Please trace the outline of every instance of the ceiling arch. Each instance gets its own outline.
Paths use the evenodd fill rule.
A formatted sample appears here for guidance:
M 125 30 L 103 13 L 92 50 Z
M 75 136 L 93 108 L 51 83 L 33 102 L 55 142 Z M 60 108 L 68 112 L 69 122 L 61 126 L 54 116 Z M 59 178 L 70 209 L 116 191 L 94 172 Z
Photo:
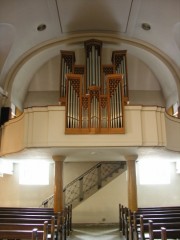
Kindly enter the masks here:
M 60 39 L 53 40 L 39 45 L 24 54 L 16 63 L 11 69 L 6 79 L 6 89 L 11 97 L 11 101 L 18 107 L 21 109 L 23 108 L 23 102 L 27 92 L 29 84 L 33 76 L 38 69 L 46 62 L 53 57 L 59 54 L 59 50 L 76 48 L 80 45 L 86 40 L 91 38 L 95 38 L 103 41 L 106 45 L 110 45 L 115 47 L 120 46 L 124 46 L 129 52 L 137 57 L 142 61 L 146 63 L 156 76 L 162 89 L 162 91 L 166 100 L 166 106 L 168 107 L 175 103 L 175 102 L 179 102 L 179 97 L 178 92 L 180 92 L 180 80 L 177 72 L 176 67 L 170 59 L 158 49 L 147 43 L 137 40 L 124 37 L 118 35 L 106 34 L 89 33 L 87 34 L 80 34 L 68 36 Z

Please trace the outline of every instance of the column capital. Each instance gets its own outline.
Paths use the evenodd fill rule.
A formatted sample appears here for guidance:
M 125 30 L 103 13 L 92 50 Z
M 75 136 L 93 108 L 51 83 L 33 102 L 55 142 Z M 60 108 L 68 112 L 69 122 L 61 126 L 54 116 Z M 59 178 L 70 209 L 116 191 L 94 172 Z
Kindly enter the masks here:
M 127 161 L 136 161 L 138 157 L 138 155 L 136 154 L 132 155 L 125 155 L 126 162 Z
M 52 160 L 57 161 L 62 161 L 63 162 L 65 160 L 66 156 L 60 155 L 55 155 L 51 157 L 54 159 Z

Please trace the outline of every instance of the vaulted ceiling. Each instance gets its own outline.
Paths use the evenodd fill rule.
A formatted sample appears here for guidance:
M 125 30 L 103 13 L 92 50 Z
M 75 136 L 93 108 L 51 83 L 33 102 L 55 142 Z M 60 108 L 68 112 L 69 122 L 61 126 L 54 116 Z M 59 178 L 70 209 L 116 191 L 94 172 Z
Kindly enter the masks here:
M 60 48 L 68 49 L 69 45 L 75 48 L 85 40 L 92 38 L 98 38 L 107 44 L 116 45 L 122 45 L 131 53 L 148 65 L 157 78 L 161 87 L 166 103 L 167 107 L 179 101 L 180 95 L 180 0 L 88 0 L 0 0 L 0 84 L 1 104 L 6 104 L 11 101 L 21 108 L 33 75 L 44 63 L 58 54 Z
M 180 86 L 179 76 L 180 62 L 180 0 L 174 0 L 98 0 L 94 1 L 84 0 L 30 0 L 32 1 L 24 0 L 0 0 L 0 68 L 1 72 L 0 77 L 0 81 L 1 93 L 7 95 L 16 105 L 21 106 L 26 94 L 31 79 L 33 75 L 44 62 L 56 55 L 60 46 L 66 48 L 70 43 L 78 46 L 84 39 L 95 38 L 99 38 L 108 43 L 113 44 L 123 44 L 128 51 L 146 63 L 156 76 L 159 82 L 168 107 L 179 100 Z M 150 25 L 150 29 L 145 31 L 142 27 L 143 22 Z M 38 31 L 38 27 L 42 30 L 44 25 L 46 29 L 44 31 Z

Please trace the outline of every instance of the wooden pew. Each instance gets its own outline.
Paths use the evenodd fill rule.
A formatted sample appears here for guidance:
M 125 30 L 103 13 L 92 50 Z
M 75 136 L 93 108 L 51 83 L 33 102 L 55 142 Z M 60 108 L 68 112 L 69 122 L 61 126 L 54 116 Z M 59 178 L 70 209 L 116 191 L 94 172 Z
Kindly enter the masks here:
M 119 231 L 122 231 L 122 226 L 123 216 L 122 218 L 123 205 L 119 204 Z
M 0 230 L 1 232 L 6 231 L 17 231 L 18 235 L 20 231 L 26 232 L 26 230 L 29 235 L 30 233 L 28 232 L 33 230 L 31 229 L 38 228 L 38 231 L 44 231 L 44 223 L 46 223 L 47 228 L 48 238 L 52 239 L 52 240 L 56 237 L 60 236 L 61 233 L 57 230 L 58 228 L 56 224 L 55 226 L 55 218 L 53 215 L 50 220 L 37 219 L 29 218 L 31 219 L 21 218 L 9 218 L 1 219 L 0 217 Z M 1 221 L 2 220 L 4 221 Z
M 9 215 L 7 214 L 11 215 L 9 214 L 14 215 L 12 214 L 17 215 L 30 215 L 39 216 L 37 215 L 42 216 L 49 216 L 56 215 L 56 213 L 52 212 L 33 212 L 23 211 L 25 212 L 21 211 L 0 211 L 0 215 Z
M 47 215 L 41 215 L 37 214 L 39 215 L 29 214 L 13 214 L 7 213 L 9 214 L 0 214 L 0 219 L 5 218 L 27 218 L 32 219 L 30 218 L 35 219 L 35 218 L 38 219 L 47 219 L 47 220 L 51 219 L 52 215 L 53 214 Z M 57 217 L 57 214 L 56 215 Z
M 173 222 L 174 224 L 177 223 L 177 225 L 180 221 L 180 216 L 178 217 L 173 217 L 168 215 L 161 217 L 155 217 L 155 216 L 152 218 L 147 218 L 142 215 L 141 216 L 141 217 L 137 219 L 136 218 L 136 222 L 131 229 L 132 232 L 129 232 L 129 237 L 135 240 L 136 239 L 141 239 L 145 238 L 146 240 L 145 234 L 145 230 L 147 234 L 147 226 L 149 222 L 149 220 L 153 221 L 153 222 L 157 227 L 159 223 L 159 227 L 163 227 L 164 226 L 160 226 L 163 222 L 165 226 L 165 222 L 166 223 L 168 227 L 168 223 L 170 226 Z
M 49 208 L 35 207 L 4 207 L 0 206 L 0 211 L 1 209 L 4 210 L 8 210 L 6 209 L 11 210 L 20 210 L 25 211 L 23 210 L 27 211 L 25 210 L 36 211 L 54 211 L 54 209 L 53 208 Z
M 173 228 L 175 227 L 168 229 L 164 227 L 159 228 L 161 229 L 153 229 L 154 225 L 152 221 L 150 219 L 149 224 L 149 240 L 159 239 L 163 240 L 172 239 L 179 239 L 180 237 L 180 228 Z
M 160 207 L 156 206 L 158 207 L 142 207 L 137 209 L 137 212 L 144 211 L 142 212 L 147 211 L 158 211 L 161 210 L 159 211 L 170 210 L 174 210 L 172 209 L 176 210 L 180 209 L 180 206 L 166 206 Z
M 149 214 L 147 213 L 151 214 L 149 213 L 154 214 L 158 213 L 156 214 L 161 213 L 180 213 L 180 209 L 174 209 L 174 207 L 171 211 L 171 209 L 158 210 L 154 209 L 156 210 L 148 210 L 140 211 L 136 211 L 136 213 L 140 215 L 143 214 Z
M 123 213 L 120 218 L 122 228 L 122 232 L 124 236 L 125 236 L 127 240 L 138 239 L 141 237 L 142 240 L 140 217 L 144 212 L 143 218 L 143 221 L 145 221 L 146 226 L 151 218 L 157 224 L 165 221 L 164 218 L 166 218 L 166 222 L 180 222 L 180 207 L 172 207 L 172 212 L 170 207 L 164 208 L 166 207 L 161 207 L 163 208 L 153 208 L 143 211 L 142 210 L 138 212 L 138 211 L 133 213 L 128 209 L 127 211 L 127 208 L 121 209 L 120 213 Z
M 119 230 L 123 232 L 122 233 L 124 236 L 126 232 L 125 228 L 126 230 L 126 226 L 128 215 L 129 208 L 128 210 L 128 208 L 123 206 L 124 205 L 119 204 Z
M 138 239 L 145 240 L 145 239 L 149 239 L 149 231 L 155 230 L 159 230 L 163 227 L 165 227 L 167 229 L 180 229 L 180 221 L 176 222 L 175 223 L 174 219 L 170 222 L 166 221 L 166 217 L 164 220 L 165 221 L 159 222 L 154 222 L 151 220 L 147 220 L 149 221 L 145 223 L 143 219 L 143 216 L 141 216 L 140 227 L 140 232 L 136 233 L 138 234 Z
M 3 239 L 32 239 L 45 240 L 44 236 L 43 235 L 43 231 L 38 231 L 37 229 L 36 234 L 35 236 L 35 232 L 32 231 L 34 230 L 20 230 L 22 231 L 18 230 L 0 230 L 0 238 Z
M 0 223 L 0 230 L 31 230 L 37 228 L 39 230 L 43 231 L 44 225 L 44 224 L 39 223 L 34 224 L 30 223 L 32 224 L 26 223 Z M 48 232 L 51 232 L 51 224 L 48 224 Z
M 162 218 L 167 216 L 170 217 L 180 217 L 180 212 L 167 212 L 151 213 L 144 213 L 138 214 L 140 213 L 135 212 L 135 215 L 136 219 L 140 219 L 140 217 L 142 214 L 144 218 L 150 218 L 148 219 L 153 218 Z
M 58 232 L 59 230 L 61 237 L 62 235 L 63 240 L 66 240 L 72 230 L 71 228 L 72 226 L 72 211 L 71 207 L 68 207 L 66 208 L 60 213 L 57 221 L 59 222 L 57 222 L 58 228 Z
M 49 219 L 43 218 L 22 218 L 24 217 L 20 218 L 12 217 L 13 218 L 9 218 L 5 217 L 7 218 L 0 218 L 0 223 L 35 223 L 33 224 L 39 223 L 43 223 L 44 221 L 48 221 L 49 225 L 51 221 L 50 217 Z
M 48 222 L 44 222 L 44 225 L 43 230 L 34 229 L 30 230 L 0 230 L 0 239 L 31 239 L 46 240 L 50 239 L 50 236 L 48 236 Z
M 72 230 L 72 204 L 70 205 L 68 205 L 68 222 L 69 226 L 68 224 L 69 230 L 69 235 Z
M 1 212 L 2 208 L 0 208 L 0 230 L 10 230 L 25 231 L 25 230 L 29 231 L 33 229 L 34 227 L 36 228 L 41 226 L 41 230 L 42 228 L 42 223 L 46 221 L 48 222 L 48 225 L 51 230 L 50 232 L 53 240 L 55 235 L 58 238 L 65 240 L 67 236 L 69 236 L 70 232 L 72 229 L 72 205 L 65 207 L 65 210 L 60 213 L 55 213 L 52 211 L 46 211 L 44 210 L 39 212 L 39 209 L 35 209 L 37 210 L 32 212 L 31 213 L 30 208 L 4 208 Z M 52 214 L 54 214 L 53 219 L 54 217 L 54 224 L 52 224 Z M 3 225 L 5 228 L 7 229 L 3 229 Z M 31 229 L 29 228 L 32 227 Z
M 54 209 L 52 208 L 30 208 L 14 207 L 0 207 L 0 211 L 1 213 L 4 212 L 15 212 L 20 213 L 20 212 L 24 213 L 25 212 L 34 213 L 49 214 L 49 213 L 53 215 L 54 213 Z

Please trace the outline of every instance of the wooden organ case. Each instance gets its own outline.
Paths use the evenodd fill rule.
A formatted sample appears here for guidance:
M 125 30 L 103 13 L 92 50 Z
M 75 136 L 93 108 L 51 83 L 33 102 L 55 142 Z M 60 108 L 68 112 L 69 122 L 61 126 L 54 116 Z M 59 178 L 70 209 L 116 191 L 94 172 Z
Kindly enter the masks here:
M 61 66 L 60 89 L 60 104 L 66 106 L 65 133 L 68 134 L 110 134 L 123 133 L 125 132 L 124 121 L 124 105 L 128 100 L 128 82 L 126 58 L 126 50 L 120 51 L 112 51 L 112 64 L 106 65 L 102 65 L 101 61 L 102 51 L 102 42 L 98 40 L 93 39 L 84 42 L 85 52 L 85 66 L 81 65 L 75 65 L 75 53 L 71 51 L 61 51 Z

